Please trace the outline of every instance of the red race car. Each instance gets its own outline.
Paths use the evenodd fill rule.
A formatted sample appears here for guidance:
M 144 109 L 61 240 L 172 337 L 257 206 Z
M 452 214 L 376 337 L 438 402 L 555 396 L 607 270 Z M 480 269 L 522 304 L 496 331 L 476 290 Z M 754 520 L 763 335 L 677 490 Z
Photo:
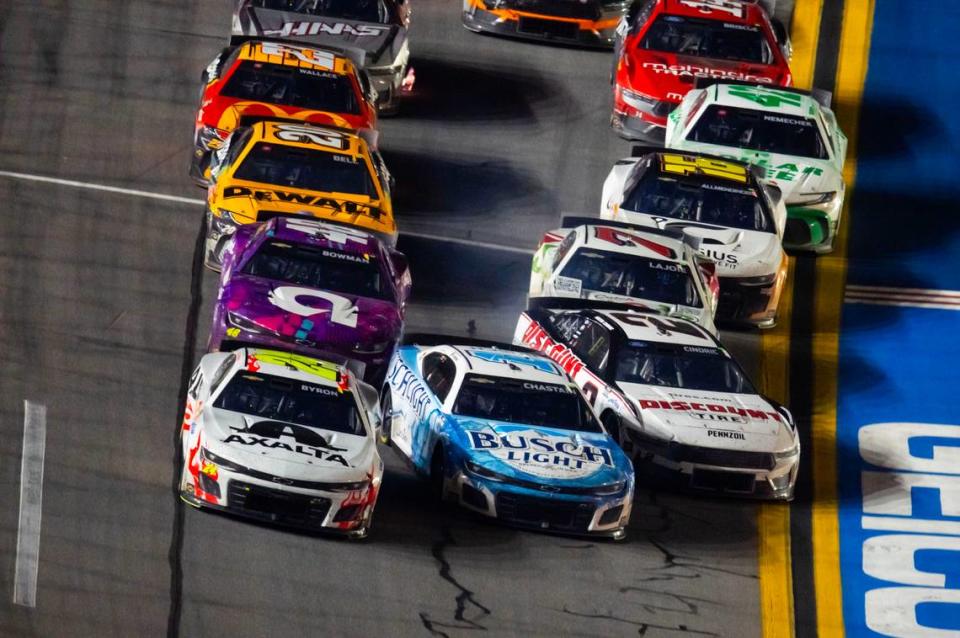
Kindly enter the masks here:
M 224 50 L 205 70 L 202 77 L 203 91 L 195 125 L 195 147 L 190 170 L 191 177 L 202 186 L 208 185 L 210 157 L 236 127 L 267 119 L 295 121 L 358 131 L 375 147 L 377 118 L 376 95 L 363 71 L 359 71 L 349 59 L 332 51 L 291 44 L 254 40 Z
M 761 6 L 748 0 L 637 0 L 618 27 L 615 45 L 614 69 L 611 76 L 614 87 L 613 127 L 622 137 L 662 144 L 667 118 L 699 77 L 746 81 L 790 87 L 792 79 L 789 67 L 790 43 L 783 25 L 769 17 Z

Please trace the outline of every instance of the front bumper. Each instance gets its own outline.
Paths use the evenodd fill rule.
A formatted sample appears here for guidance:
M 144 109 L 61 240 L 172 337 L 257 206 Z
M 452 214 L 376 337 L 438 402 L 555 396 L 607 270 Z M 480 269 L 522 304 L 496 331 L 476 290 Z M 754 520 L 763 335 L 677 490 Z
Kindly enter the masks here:
M 780 461 L 765 453 L 745 452 L 666 444 L 654 445 L 638 440 L 628 432 L 624 448 L 633 459 L 636 473 L 645 477 L 648 481 L 696 493 L 765 500 L 792 500 L 799 464 L 799 456 Z M 767 455 L 772 460 L 764 467 L 757 467 L 762 463 L 752 463 L 749 459 Z M 734 464 L 735 456 L 744 464 Z M 728 461 L 717 463 L 724 456 Z M 712 463 L 710 456 L 717 457 Z
M 618 540 L 624 538 L 631 514 L 633 487 L 629 484 L 621 494 L 609 496 L 576 495 L 534 490 L 502 482 L 489 480 L 461 471 L 447 485 L 447 492 L 464 508 L 512 526 L 541 531 L 578 536 L 592 536 L 609 537 Z
M 471 31 L 491 33 L 516 38 L 538 41 L 545 41 L 589 47 L 609 49 L 613 47 L 615 36 L 615 26 L 603 29 L 582 29 L 579 21 L 572 19 L 564 19 L 546 15 L 532 15 L 522 14 L 516 19 L 507 19 L 494 12 L 481 9 L 474 6 L 462 11 L 462 24 Z
M 184 501 L 195 507 L 219 511 L 245 518 L 301 530 L 331 532 L 358 538 L 364 538 L 369 530 L 377 497 L 378 486 L 369 486 L 363 491 L 350 492 L 311 490 L 285 485 L 281 488 L 282 478 L 275 482 L 227 470 L 219 466 L 216 478 L 204 473 L 198 473 L 194 479 L 185 467 L 180 493 Z
M 716 317 L 718 322 L 730 324 L 749 325 L 761 328 L 771 328 L 776 325 L 777 313 L 784 277 L 777 276 L 770 284 L 753 285 L 742 283 L 746 278 L 724 277 L 720 278 L 720 294 Z
M 800 251 L 809 251 L 820 254 L 832 252 L 839 225 L 840 209 L 842 202 L 835 201 L 826 206 L 787 205 L 787 223 L 783 243 L 785 248 Z
M 662 147 L 665 141 L 665 125 L 646 120 L 639 116 L 632 116 L 615 110 L 611 118 L 611 125 L 615 132 L 622 138 L 633 141 L 638 141 Z

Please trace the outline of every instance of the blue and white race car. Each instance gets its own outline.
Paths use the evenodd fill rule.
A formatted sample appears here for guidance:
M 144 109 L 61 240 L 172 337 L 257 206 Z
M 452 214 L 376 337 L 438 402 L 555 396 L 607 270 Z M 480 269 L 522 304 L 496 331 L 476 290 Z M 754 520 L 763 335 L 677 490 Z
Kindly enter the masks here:
M 600 535 L 622 540 L 629 521 L 634 488 L 632 463 L 599 423 L 579 389 L 561 369 L 550 360 L 526 349 L 465 339 L 411 335 L 393 356 L 381 398 L 384 420 L 380 439 L 391 444 L 414 465 L 415 472 L 428 478 L 437 498 L 455 501 L 470 510 L 519 526 L 578 535 Z

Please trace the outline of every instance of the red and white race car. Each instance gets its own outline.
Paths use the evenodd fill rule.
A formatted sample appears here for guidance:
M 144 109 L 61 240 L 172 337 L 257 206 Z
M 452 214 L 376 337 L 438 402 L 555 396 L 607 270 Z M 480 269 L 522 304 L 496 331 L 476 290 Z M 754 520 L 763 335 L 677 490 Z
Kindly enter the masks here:
M 622 137 L 657 143 L 663 142 L 667 116 L 694 85 L 695 79 L 699 77 L 746 81 L 789 87 L 793 80 L 788 65 L 790 45 L 783 25 L 771 19 L 760 5 L 746 0 L 638 0 L 618 27 L 613 71 L 611 77 L 614 87 L 613 127 Z

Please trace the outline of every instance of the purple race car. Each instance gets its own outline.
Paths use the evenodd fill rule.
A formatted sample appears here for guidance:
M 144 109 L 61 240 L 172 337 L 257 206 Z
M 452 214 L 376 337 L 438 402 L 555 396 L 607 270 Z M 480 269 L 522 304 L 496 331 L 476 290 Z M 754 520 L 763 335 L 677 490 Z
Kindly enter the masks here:
M 260 225 L 242 226 L 225 249 L 220 285 L 208 350 L 229 350 L 248 343 L 298 352 L 310 356 L 338 355 L 363 363 L 364 377 L 379 380 L 401 334 L 405 303 L 412 284 L 405 256 L 385 246 L 371 234 L 354 227 L 298 217 L 278 217 Z

